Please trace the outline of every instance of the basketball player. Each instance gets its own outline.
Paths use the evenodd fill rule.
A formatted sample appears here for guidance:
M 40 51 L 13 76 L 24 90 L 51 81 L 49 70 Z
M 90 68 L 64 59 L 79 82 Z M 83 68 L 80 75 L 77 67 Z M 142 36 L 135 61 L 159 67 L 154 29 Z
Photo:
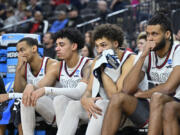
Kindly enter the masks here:
M 57 126 L 60 121 L 65 111 L 66 106 L 67 106 L 69 101 L 77 99 L 80 99 L 81 96 L 85 90 L 86 89 L 89 75 L 89 69 L 90 63 L 91 63 L 87 57 L 83 57 L 79 55 L 78 51 L 83 47 L 84 43 L 84 38 L 80 32 L 76 29 L 71 28 L 67 28 L 60 31 L 60 32 L 56 33 L 56 50 L 58 58 L 62 60 L 59 67 L 59 72 L 57 72 L 48 77 L 48 79 L 50 82 L 52 78 L 57 78 L 59 81 L 55 84 L 61 88 L 47 87 L 43 87 L 38 89 L 34 91 L 33 90 L 33 88 L 31 88 L 32 92 L 31 96 L 30 101 L 29 103 L 24 102 L 24 104 L 22 107 L 22 113 L 21 113 L 23 129 L 23 133 L 26 135 L 33 135 L 34 133 L 34 111 L 27 108 L 34 108 L 28 106 L 33 105 L 35 109 L 38 108 L 39 101 L 43 106 L 41 109 L 41 113 L 40 113 L 49 123 L 54 124 L 54 117 L 56 114 L 56 118 Z M 49 95 L 54 96 L 56 96 L 55 97 L 48 101 L 47 100 L 43 100 L 43 98 L 49 96 Z M 50 107 L 51 105 L 52 109 L 50 111 Z
M 74 135 L 78 126 L 79 120 L 81 119 L 88 122 L 88 115 L 90 120 L 86 133 L 86 134 L 91 135 L 96 134 L 96 135 L 100 134 L 102 123 L 103 117 L 106 107 L 108 103 L 108 99 L 110 99 L 114 93 L 121 91 L 123 79 L 131 68 L 133 64 L 134 58 L 131 54 L 131 52 L 119 50 L 118 48 L 123 44 L 123 34 L 122 30 L 118 26 L 110 24 L 104 24 L 96 28 L 94 32 L 94 37 L 93 41 L 95 41 L 96 48 L 99 55 L 92 64 L 91 73 L 89 81 L 87 88 L 80 101 L 71 101 L 68 105 L 64 116 L 60 122 L 58 129 L 57 135 Z M 103 67 L 102 61 L 103 55 L 107 57 L 112 50 L 118 58 L 114 61 L 119 61 L 119 65 L 117 69 Z M 102 73 L 99 77 L 102 78 L 102 82 L 93 76 L 93 72 L 98 64 L 101 66 L 96 69 L 100 69 Z M 99 71 L 95 73 L 99 74 Z M 107 55 L 103 54 L 107 53 Z M 112 76 L 110 75 L 115 74 Z
M 177 88 L 179 85 L 179 67 L 176 62 L 178 61 L 177 54 L 179 57 L 179 47 L 173 43 L 173 34 L 170 21 L 163 13 L 157 13 L 149 20 L 146 31 L 147 35 L 147 42 L 143 51 L 140 55 L 140 57 L 135 65 L 127 76 L 124 81 L 123 88 L 123 93 L 116 94 L 112 97 L 107 110 L 103 124 L 102 135 L 114 135 L 119 128 L 119 124 L 122 118 L 122 114 L 126 115 L 139 127 L 144 127 L 147 125 L 149 118 L 149 103 L 147 99 L 151 97 L 153 93 L 158 92 L 167 94 L 171 94 L 175 92 L 179 93 L 179 90 Z M 145 72 L 147 74 L 150 88 L 146 91 L 138 91 L 137 87 L 140 82 L 144 77 Z M 155 123 L 151 124 L 152 119 L 156 121 L 161 118 L 155 118 L 153 113 L 154 109 L 152 109 L 151 112 L 152 116 L 150 120 L 150 125 L 150 129 L 154 129 L 156 126 L 159 131 L 159 127 L 161 124 Z M 156 135 L 155 130 L 149 130 L 149 134 Z M 161 133 L 157 134 L 160 135 Z
M 18 63 L 16 67 L 16 74 L 14 84 L 14 91 L 18 93 L 11 93 L 0 95 L 1 99 L 1 101 L 4 101 L 10 99 L 16 98 L 20 98 L 22 97 L 22 93 L 26 87 L 33 85 L 32 86 L 36 87 L 39 85 L 39 87 L 44 86 L 45 86 L 45 84 L 51 85 L 51 82 L 45 83 L 44 84 L 45 81 L 39 84 L 40 83 L 38 83 L 45 75 L 48 76 L 52 74 L 54 72 L 58 72 L 59 62 L 55 60 L 47 58 L 47 57 L 42 58 L 39 56 L 37 48 L 38 44 L 37 40 L 32 38 L 27 37 L 22 39 L 18 42 L 16 47 L 18 52 Z M 18 127 L 19 134 L 23 134 L 22 131 L 20 122 L 20 118 L 18 119 L 13 120 L 18 122 L 15 123 L 19 124 Z M 20 110 L 16 110 L 18 111 L 14 113 L 18 115 L 19 115 L 20 111 L 19 113 Z M 24 93 L 27 91 L 26 89 Z M 19 116 L 14 115 L 17 117 Z

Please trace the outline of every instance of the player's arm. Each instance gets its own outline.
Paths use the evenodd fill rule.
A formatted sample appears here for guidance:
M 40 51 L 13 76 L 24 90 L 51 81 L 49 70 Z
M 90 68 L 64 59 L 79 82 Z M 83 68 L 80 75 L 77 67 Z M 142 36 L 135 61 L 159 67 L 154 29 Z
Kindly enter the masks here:
M 144 69 L 144 65 L 143 67 L 146 58 L 151 50 L 153 50 L 153 49 L 155 46 L 156 45 L 154 41 L 147 41 L 145 47 L 144 45 L 143 51 L 140 56 L 137 62 L 136 63 L 127 75 L 124 80 L 123 85 L 123 92 L 130 94 L 133 94 L 137 92 L 139 83 L 142 81 L 145 75 L 144 71 L 142 71 L 142 66 Z
M 122 89 L 123 81 L 126 76 L 133 66 L 134 61 L 135 57 L 134 55 L 131 55 L 126 61 L 123 65 L 122 68 L 122 72 L 120 76 L 119 77 L 119 78 L 116 83 L 113 82 L 111 78 L 107 76 L 103 71 L 102 75 L 102 79 L 104 88 L 109 99 L 110 98 L 111 98 L 113 94 L 114 94 L 121 91 Z
M 137 97 L 146 98 L 151 98 L 152 94 L 155 92 L 160 92 L 166 94 L 174 94 L 177 88 L 180 84 L 180 66 L 177 66 L 173 68 L 173 70 L 170 75 L 167 81 L 166 82 L 155 87 L 146 91 L 140 92 L 138 92 L 134 95 Z
M 79 82 L 75 88 L 63 88 L 47 87 L 43 87 L 33 92 L 31 98 L 33 107 L 34 105 L 35 107 L 38 98 L 46 94 L 47 95 L 54 95 L 52 96 L 60 95 L 64 95 L 70 98 L 77 100 L 79 100 L 86 89 L 87 88 L 87 84 L 88 82 L 91 69 L 91 67 L 92 61 L 88 61 L 85 65 L 82 70 L 83 77 L 81 81 Z
M 166 94 L 171 94 L 171 95 L 175 93 L 177 88 L 180 84 L 180 63 L 179 59 L 180 55 L 180 47 L 179 47 L 175 50 L 174 54 L 172 63 L 173 61 L 172 65 L 173 69 L 166 82 L 155 87 L 147 91 L 145 91 L 141 92 L 141 91 L 135 94 L 136 97 L 148 98 L 152 98 L 151 97 L 154 92 L 160 92 Z
M 57 61 L 52 59 L 49 59 L 47 64 L 46 73 L 42 80 L 40 80 L 36 86 L 35 86 L 31 84 L 27 84 L 23 93 L 22 103 L 26 106 L 28 106 L 32 104 L 32 99 L 31 101 L 32 93 L 33 93 L 35 89 L 40 88 L 46 86 L 51 86 L 55 84 L 56 80 L 58 77 L 59 76 L 60 62 Z
M 137 92 L 138 86 L 141 81 L 142 80 L 143 80 L 145 74 L 142 70 L 142 67 L 144 63 L 145 59 L 145 57 L 140 57 L 137 62 L 132 68 L 129 73 L 128 73 L 124 79 L 123 83 L 123 87 L 122 90 L 124 93 L 133 94 L 136 92 Z M 122 83 L 121 86 L 122 88 Z
M 93 72 L 93 68 L 95 64 L 95 61 L 97 60 L 94 60 L 92 65 L 91 68 L 90 78 L 88 82 L 88 85 L 85 92 L 84 93 L 81 99 L 81 103 L 84 109 L 87 111 L 89 118 L 93 115 L 93 117 L 97 118 L 95 113 L 100 114 L 101 116 L 101 112 L 102 110 L 94 103 L 98 100 L 102 98 L 98 97 L 92 98 L 92 88 L 94 77 Z
M 48 60 L 46 71 L 46 73 L 44 77 L 38 82 L 37 86 L 35 86 L 35 89 L 41 88 L 47 86 L 54 86 L 56 82 L 57 79 L 58 81 L 60 66 L 61 62 L 58 61 L 53 59 L 49 59 L 51 60 Z
M 17 92 L 23 92 L 23 90 L 24 90 L 27 83 L 25 77 L 25 71 L 27 60 L 26 58 L 21 56 L 22 55 L 18 55 L 18 63 L 16 67 L 15 77 L 14 86 L 14 91 Z

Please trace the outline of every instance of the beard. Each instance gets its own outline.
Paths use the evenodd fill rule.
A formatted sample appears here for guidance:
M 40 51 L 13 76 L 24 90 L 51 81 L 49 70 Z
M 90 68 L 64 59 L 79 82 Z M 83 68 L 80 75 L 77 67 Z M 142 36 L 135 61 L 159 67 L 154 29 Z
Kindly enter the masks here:
M 157 51 L 160 50 L 165 47 L 166 41 L 164 37 L 163 38 L 156 46 L 153 50 L 153 51 Z

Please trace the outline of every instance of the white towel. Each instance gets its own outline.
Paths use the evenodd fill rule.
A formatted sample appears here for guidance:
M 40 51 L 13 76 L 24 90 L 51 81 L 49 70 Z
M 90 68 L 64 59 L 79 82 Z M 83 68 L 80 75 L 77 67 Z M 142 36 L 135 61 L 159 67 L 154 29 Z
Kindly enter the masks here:
M 95 77 L 93 82 L 92 91 L 92 95 L 93 97 L 97 96 L 98 93 L 100 89 L 101 77 L 101 69 L 100 69 L 102 65 L 105 66 L 104 72 L 115 82 L 116 82 L 120 75 L 120 60 L 119 60 L 117 55 L 115 54 L 114 50 L 110 49 L 106 50 L 104 50 L 102 54 L 99 57 L 96 62 L 93 70 L 93 73 Z M 100 94 L 101 96 L 101 93 Z

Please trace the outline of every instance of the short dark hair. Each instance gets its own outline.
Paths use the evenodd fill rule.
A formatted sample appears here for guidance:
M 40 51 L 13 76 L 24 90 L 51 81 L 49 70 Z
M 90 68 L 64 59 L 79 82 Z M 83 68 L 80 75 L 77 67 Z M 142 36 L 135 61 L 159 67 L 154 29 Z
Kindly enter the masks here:
M 169 31 L 171 32 L 171 46 L 173 43 L 173 33 L 172 24 L 171 20 L 166 16 L 168 15 L 166 15 L 162 12 L 156 12 L 154 16 L 148 21 L 148 25 L 158 25 L 158 24 L 161 26 L 162 30 L 166 31 L 164 32 Z
M 94 43 L 97 39 L 99 39 L 104 37 L 111 41 L 118 41 L 119 46 L 120 48 L 123 44 L 124 39 L 124 35 L 122 30 L 118 25 L 112 24 L 103 24 L 98 26 L 94 29 L 93 33 L 93 37 L 92 38 Z
M 28 37 L 26 37 L 24 38 L 20 40 L 19 40 L 17 44 L 24 41 L 28 44 L 26 45 L 32 46 L 36 45 L 38 48 L 38 43 L 37 39 Z
M 75 28 L 66 28 L 62 30 L 61 30 L 56 33 L 55 34 L 55 39 L 57 40 L 59 38 L 68 38 L 66 39 L 70 40 L 71 43 L 77 43 L 78 47 L 78 50 L 83 48 L 85 42 L 84 37 L 81 33 L 80 31 Z

